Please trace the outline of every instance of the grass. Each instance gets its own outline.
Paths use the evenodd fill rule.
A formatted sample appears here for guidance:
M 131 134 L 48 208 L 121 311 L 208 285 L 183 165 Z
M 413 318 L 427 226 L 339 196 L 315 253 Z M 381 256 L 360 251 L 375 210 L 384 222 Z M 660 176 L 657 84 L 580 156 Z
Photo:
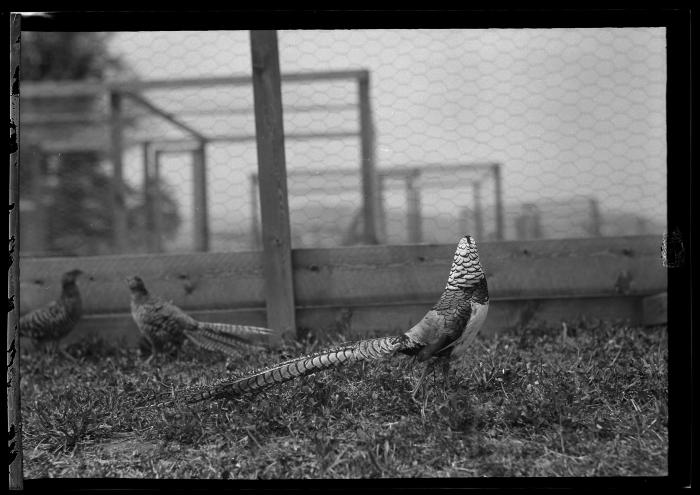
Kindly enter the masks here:
M 665 329 L 648 330 L 601 322 L 570 324 L 567 334 L 537 325 L 474 345 L 466 372 L 434 373 L 416 401 L 410 396 L 423 367 L 407 357 L 351 365 L 291 382 L 254 398 L 230 400 L 136 412 L 120 401 L 121 392 L 150 391 L 212 381 L 228 374 L 223 357 L 186 346 L 177 359 L 165 358 L 144 367 L 138 350 L 111 347 L 96 340 L 69 347 L 68 351 L 80 361 L 77 365 L 60 356 L 23 354 L 21 361 L 24 465 L 26 478 L 63 477 L 198 478 L 327 478 L 533 476 L 662 476 L 667 474 L 667 345 Z M 279 354 L 271 352 L 240 359 L 240 368 L 260 366 L 280 359 Z M 310 342 L 292 344 L 284 351 L 293 356 L 319 346 Z

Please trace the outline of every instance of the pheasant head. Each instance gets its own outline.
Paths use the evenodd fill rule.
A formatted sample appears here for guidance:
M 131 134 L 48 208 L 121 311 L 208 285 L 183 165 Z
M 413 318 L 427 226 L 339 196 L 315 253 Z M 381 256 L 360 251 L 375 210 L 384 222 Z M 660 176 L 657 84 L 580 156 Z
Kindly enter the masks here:
M 78 277 L 84 273 L 81 269 L 74 269 L 63 273 L 61 281 L 63 286 L 71 285 L 75 283 Z
M 127 284 L 131 292 L 132 298 L 134 300 L 140 300 L 148 296 L 148 292 L 142 279 L 138 276 L 130 276 L 126 278 Z

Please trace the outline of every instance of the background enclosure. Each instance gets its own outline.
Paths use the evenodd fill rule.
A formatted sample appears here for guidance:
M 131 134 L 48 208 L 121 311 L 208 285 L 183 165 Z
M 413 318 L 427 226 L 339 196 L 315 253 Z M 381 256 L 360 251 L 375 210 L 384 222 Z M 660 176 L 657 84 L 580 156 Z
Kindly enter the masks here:
M 666 277 L 658 252 L 666 225 L 666 28 L 631 28 L 281 30 L 278 35 L 293 279 L 288 295 L 301 328 L 316 331 L 389 331 L 412 324 L 440 292 L 455 240 L 469 232 L 479 240 L 495 301 L 487 335 L 538 318 L 554 323 L 571 318 L 605 317 L 664 322 Z M 128 299 L 122 276 L 139 272 L 154 290 L 206 318 L 265 324 L 266 297 L 250 47 L 247 31 L 164 31 L 150 32 L 81 33 L 101 42 L 103 61 L 99 73 L 76 81 L 49 79 L 24 82 L 21 121 L 23 149 L 22 204 L 23 302 L 27 309 L 46 302 L 55 291 L 59 270 L 77 264 L 91 269 L 86 309 L 105 335 L 137 337 L 127 317 Z M 55 32 L 26 34 L 48 44 Z M 88 317 L 84 329 L 96 328 Z

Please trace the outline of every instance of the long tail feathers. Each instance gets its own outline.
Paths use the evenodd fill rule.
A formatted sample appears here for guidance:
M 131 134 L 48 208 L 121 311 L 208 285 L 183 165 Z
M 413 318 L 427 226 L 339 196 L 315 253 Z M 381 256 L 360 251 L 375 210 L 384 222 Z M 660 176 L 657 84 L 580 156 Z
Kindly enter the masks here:
M 228 380 L 206 386 L 194 387 L 155 394 L 140 402 L 136 407 L 156 407 L 180 402 L 190 404 L 206 400 L 226 397 L 233 398 L 260 392 L 270 387 L 340 365 L 359 361 L 379 359 L 390 356 L 400 351 L 409 351 L 419 345 L 404 335 L 396 337 L 387 337 L 350 342 L 334 348 L 292 359 L 254 371 L 233 380 Z
M 196 330 L 186 331 L 186 335 L 192 342 L 201 347 L 213 351 L 218 351 L 230 356 L 238 356 L 241 352 L 262 350 L 269 347 L 270 340 L 276 334 L 273 330 L 260 327 L 217 323 L 199 322 Z
M 276 335 L 277 331 L 267 328 L 245 325 L 218 323 L 198 322 L 200 328 L 209 330 L 215 333 L 238 337 L 248 340 L 255 340 L 253 339 L 263 340 L 272 336 Z

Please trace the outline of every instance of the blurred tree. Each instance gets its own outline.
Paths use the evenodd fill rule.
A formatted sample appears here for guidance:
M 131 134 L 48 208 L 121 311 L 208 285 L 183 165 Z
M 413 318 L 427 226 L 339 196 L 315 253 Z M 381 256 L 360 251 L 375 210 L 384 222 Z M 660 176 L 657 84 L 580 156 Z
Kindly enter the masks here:
M 22 204 L 22 250 L 27 252 L 68 255 L 110 254 L 113 217 L 107 198 L 110 194 L 111 169 L 102 152 L 95 150 L 79 150 L 56 154 L 48 154 L 42 150 L 42 141 L 48 135 L 62 136 L 71 132 L 68 126 L 37 130 L 30 127 L 23 127 L 21 156 L 22 162 L 20 181 Z M 60 80 L 105 80 L 130 75 L 128 67 L 119 58 L 109 55 L 108 44 L 111 33 L 73 32 L 22 32 L 21 81 Z M 92 96 L 61 98 L 49 95 L 24 100 L 23 113 L 27 110 L 46 113 L 53 111 L 77 113 L 94 113 L 99 107 L 99 100 Z M 128 245 L 133 252 L 146 251 L 143 194 L 126 183 L 124 188 L 129 232 Z M 180 224 L 177 204 L 170 192 L 161 184 L 159 205 L 163 222 L 163 235 L 173 238 Z
M 110 55 L 108 49 L 108 42 L 113 33 L 73 32 L 30 32 L 22 32 L 21 58 L 22 56 L 21 74 L 22 80 L 67 80 L 104 79 L 109 75 L 110 71 L 121 72 L 125 70 L 123 62 L 118 58 Z

